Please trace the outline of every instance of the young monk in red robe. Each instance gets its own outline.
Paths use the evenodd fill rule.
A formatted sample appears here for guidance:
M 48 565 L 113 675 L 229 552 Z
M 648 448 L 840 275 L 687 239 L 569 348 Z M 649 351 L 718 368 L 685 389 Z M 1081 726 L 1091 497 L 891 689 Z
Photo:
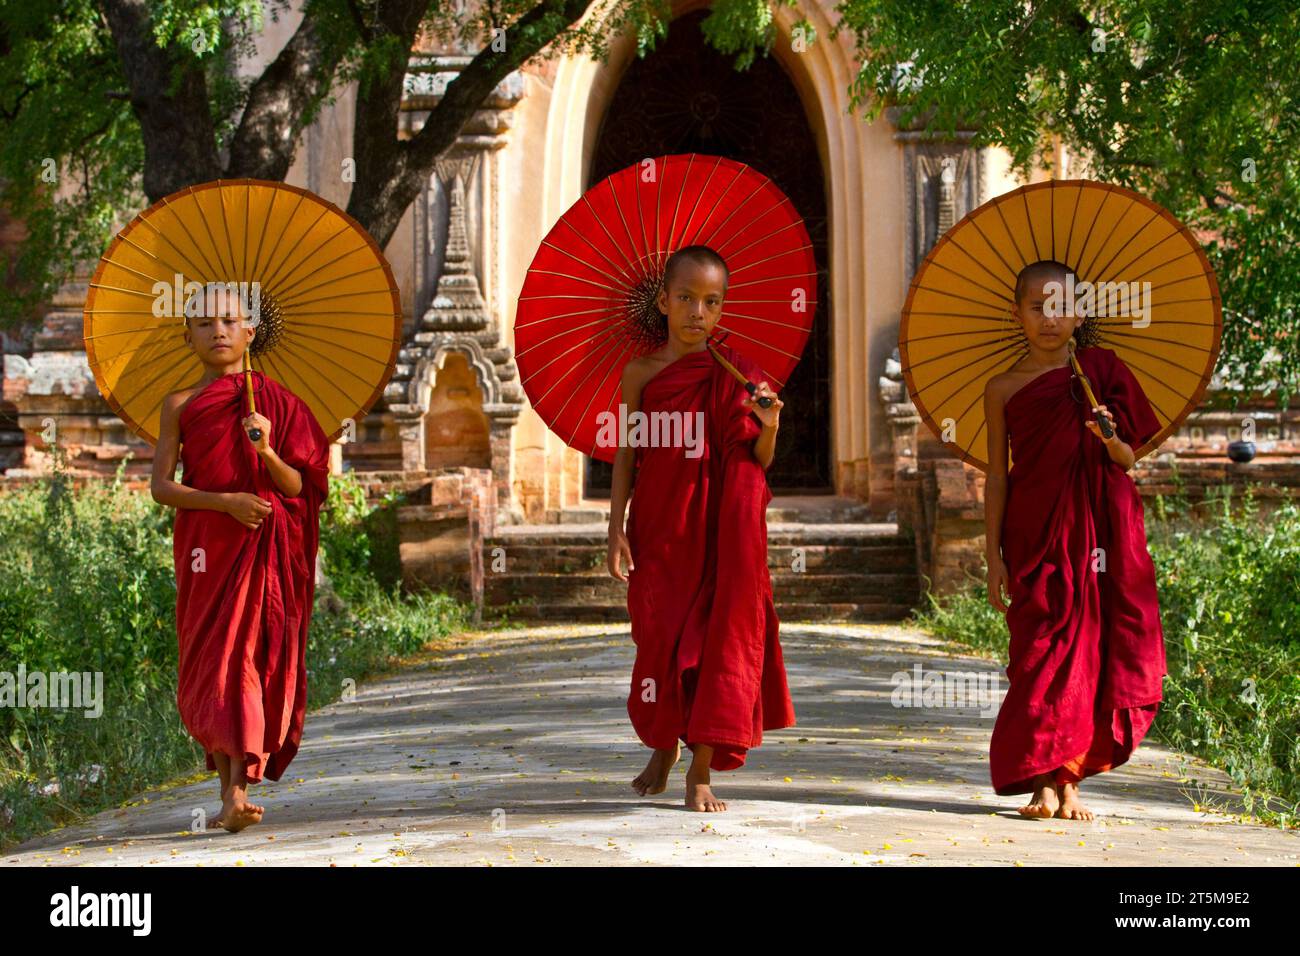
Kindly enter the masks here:
M 179 655 L 177 703 L 184 725 L 205 750 L 208 769 L 219 771 L 223 807 L 213 824 L 234 832 L 261 821 L 265 808 L 249 801 L 247 787 L 267 777 L 278 780 L 300 746 L 306 703 L 305 651 L 314 593 L 319 510 L 328 488 L 329 442 L 308 406 L 289 390 L 256 370 L 252 374 L 257 413 L 249 414 L 242 358 L 256 333 L 238 296 L 219 282 L 205 288 L 203 309 L 187 308 L 185 338 L 205 368 L 199 383 L 165 397 L 150 489 L 156 501 L 177 508 L 174 530 Z M 179 448 L 183 482 L 173 481 Z M 260 428 L 260 440 L 253 442 L 247 432 Z
M 761 744 L 762 731 L 792 726 L 795 720 L 784 669 L 767 560 L 766 507 L 771 498 L 764 471 L 773 459 L 782 403 L 762 378 L 761 368 L 727 345 L 714 346 L 758 387 L 754 396 L 709 353 L 706 343 L 719 318 L 729 278 L 724 260 L 707 246 L 689 246 L 669 257 L 657 307 L 666 315 L 667 341 L 661 349 L 628 363 L 622 376 L 622 398 L 628 413 L 677 413 L 683 441 L 665 446 L 619 444 L 614 465 L 608 556 L 610 574 L 628 583 L 628 605 L 636 653 L 627 710 L 640 740 L 655 752 L 632 786 L 641 795 L 663 792 L 684 740 L 694 755 L 686 777 L 685 805 L 693 811 L 716 812 L 727 808 L 711 791 L 710 770 L 733 770 L 744 764 L 746 751 Z M 690 448 L 687 429 L 702 418 L 703 427 Z M 634 479 L 635 488 L 625 534 L 624 514 Z M 764 395 L 774 398 L 769 409 L 756 404 Z
M 1100 347 L 1079 348 L 1075 355 L 1100 404 L 1095 408 L 1112 425 L 1112 438 L 1104 438 L 1068 359 L 1068 340 L 1084 319 L 1046 306 L 1048 282 L 1065 282 L 1068 267 L 1052 261 L 1027 265 L 1017 281 L 1013 313 L 1029 339 L 1029 356 L 986 384 L 985 407 L 989 431 L 990 465 L 985 489 L 989 602 L 1006 616 L 1010 637 L 1007 693 L 996 720 L 990 748 L 991 781 L 997 794 L 1033 793 L 1032 800 L 1018 811 L 1027 816 L 1090 820 L 1094 815 L 1079 802 L 1079 781 L 1125 763 L 1150 728 L 1162 695 L 1165 655 L 1153 562 L 1147 549 L 1142 500 L 1128 471 L 1135 462 L 1134 451 L 1159 431 L 1161 426 L 1136 378 L 1112 350 Z M 1007 475 L 1008 440 L 1013 467 Z

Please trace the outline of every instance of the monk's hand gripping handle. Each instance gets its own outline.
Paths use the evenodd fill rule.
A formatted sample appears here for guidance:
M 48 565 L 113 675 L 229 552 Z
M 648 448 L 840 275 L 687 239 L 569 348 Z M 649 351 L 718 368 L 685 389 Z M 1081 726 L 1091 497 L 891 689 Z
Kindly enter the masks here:
M 762 396 L 755 401 L 761 408 L 768 408 L 772 406 L 773 402 L 771 396 Z M 745 388 L 752 397 L 757 390 L 757 386 L 752 382 L 746 381 Z
M 1114 433 L 1112 427 L 1107 419 L 1103 417 L 1101 413 L 1097 412 L 1095 416 L 1103 438 L 1110 439 Z
M 1070 360 L 1075 368 L 1075 378 L 1080 379 L 1086 398 L 1091 401 L 1097 401 L 1096 397 L 1092 391 L 1090 381 L 1082 371 L 1073 355 L 1074 348 L 1071 340 L 1070 347 Z M 1108 440 L 1113 436 L 1114 430 L 1108 419 L 1094 406 L 1094 416 L 1103 439 Z

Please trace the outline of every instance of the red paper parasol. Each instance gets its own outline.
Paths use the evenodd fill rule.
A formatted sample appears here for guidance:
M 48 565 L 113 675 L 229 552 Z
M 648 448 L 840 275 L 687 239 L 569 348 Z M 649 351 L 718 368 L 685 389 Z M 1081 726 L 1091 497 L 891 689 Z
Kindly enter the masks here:
M 611 175 L 591 189 L 563 215 L 542 242 L 524 281 L 515 322 L 515 352 L 522 384 L 535 410 L 566 443 L 592 457 L 612 462 L 616 448 L 597 445 L 598 413 L 619 411 L 621 373 L 628 361 L 659 348 L 666 340 L 666 327 L 655 303 L 667 257 L 676 250 L 696 243 L 710 246 L 726 260 L 731 278 L 715 334 L 760 366 L 772 388 L 780 392 L 803 352 L 816 310 L 816 264 L 807 231 L 792 203 L 769 179 L 746 164 L 706 154 L 681 154 L 648 159 Z

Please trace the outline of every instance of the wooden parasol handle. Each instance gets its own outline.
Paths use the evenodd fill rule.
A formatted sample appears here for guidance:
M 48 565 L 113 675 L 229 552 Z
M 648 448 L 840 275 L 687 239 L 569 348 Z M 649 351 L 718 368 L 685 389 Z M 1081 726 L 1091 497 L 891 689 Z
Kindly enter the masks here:
M 249 411 L 250 415 L 256 412 L 254 398 L 254 393 L 251 380 L 251 366 L 247 350 L 243 355 L 244 372 Z M 262 431 L 255 427 L 248 430 L 249 440 L 256 443 L 262 439 Z
M 1067 342 L 1067 347 L 1069 360 L 1082 384 L 1091 407 L 1094 408 L 1099 404 L 1091 388 L 1089 379 L 1083 372 L 1075 354 L 1076 342 L 1072 335 Z M 1113 433 L 1113 429 L 1109 422 L 1100 412 L 1096 412 L 1095 417 L 1100 430 L 1104 438 L 1109 439 Z
M 748 380 L 746 376 L 730 363 L 714 348 L 712 344 L 708 344 L 708 348 L 718 362 L 744 385 L 749 394 L 753 396 L 757 389 L 756 384 Z M 768 408 L 772 406 L 773 401 L 770 396 L 762 396 L 756 400 L 759 407 Z

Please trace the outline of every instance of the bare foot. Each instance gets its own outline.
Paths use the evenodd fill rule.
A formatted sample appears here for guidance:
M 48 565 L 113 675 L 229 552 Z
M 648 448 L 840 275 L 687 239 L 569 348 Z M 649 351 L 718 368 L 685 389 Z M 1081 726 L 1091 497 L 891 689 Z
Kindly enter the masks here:
M 1055 785 L 1053 774 L 1045 773 L 1037 776 L 1033 779 L 1034 794 L 1029 804 L 1019 808 L 1018 812 L 1025 817 L 1038 818 L 1051 818 L 1057 811 L 1060 804 L 1060 798 Z
M 218 828 L 224 828 L 225 810 L 225 803 L 229 787 L 228 783 L 223 782 L 221 789 L 221 796 L 222 806 L 217 815 L 208 823 L 207 828 L 211 829 Z
M 725 802 L 721 801 L 712 792 L 707 764 L 701 772 L 694 764 L 687 772 L 685 806 L 692 811 L 705 812 L 721 812 L 727 809 Z
M 670 749 L 655 749 L 645 768 L 632 782 L 631 786 L 640 795 L 659 794 L 666 790 L 670 772 L 680 757 L 681 748 L 679 743 Z
M 219 827 L 233 833 L 238 832 L 250 826 L 261 822 L 264 812 L 264 807 L 251 803 L 242 788 L 232 786 L 228 791 L 223 803 L 222 811 L 213 823 L 213 827 Z
M 1089 821 L 1094 819 L 1094 814 L 1079 802 L 1079 792 L 1077 784 L 1067 783 L 1061 787 L 1061 805 L 1054 815 L 1058 818 Z

